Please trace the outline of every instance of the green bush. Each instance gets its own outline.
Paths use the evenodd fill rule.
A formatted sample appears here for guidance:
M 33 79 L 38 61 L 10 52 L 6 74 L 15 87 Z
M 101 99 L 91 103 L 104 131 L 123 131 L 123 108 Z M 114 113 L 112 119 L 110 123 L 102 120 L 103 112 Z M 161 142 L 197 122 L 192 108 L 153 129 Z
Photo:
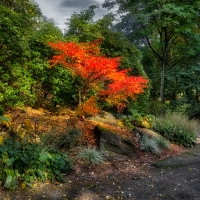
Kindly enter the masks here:
M 160 134 L 165 138 L 170 141 L 172 141 L 179 145 L 182 145 L 186 147 L 190 147 L 194 145 L 196 142 L 196 135 L 198 123 L 194 120 L 189 120 L 186 116 L 182 115 L 174 114 L 169 114 L 163 117 L 157 117 L 155 123 L 154 127 L 153 129 Z
M 97 165 L 103 162 L 104 161 L 103 154 L 99 151 L 94 148 L 91 148 L 87 147 L 89 148 L 85 148 L 80 152 L 78 153 L 77 157 L 79 158 L 88 164 Z
M 165 102 L 163 105 L 160 101 L 156 100 L 151 100 L 149 103 L 149 108 L 148 113 L 155 116 L 160 116 L 166 114 L 170 109 L 170 107 L 169 102 Z
M 124 125 L 130 128 L 134 128 L 134 126 L 142 127 L 147 128 L 153 128 L 155 119 L 155 116 L 148 114 L 139 113 L 138 111 L 133 109 L 130 109 L 128 110 L 130 114 L 126 115 L 123 115 L 121 116 L 123 120 Z
M 187 112 L 188 111 L 189 118 L 192 119 L 200 119 L 200 104 L 199 103 L 196 105 L 192 105 L 188 108 Z
M 41 139 L 42 143 L 46 146 L 50 146 L 54 148 L 58 148 L 71 149 L 78 141 L 82 134 L 81 130 L 76 128 L 66 128 L 66 131 L 60 132 L 56 130 L 52 130 L 50 133 L 46 133 L 42 135 Z
M 157 143 L 154 139 L 147 136 L 143 136 L 141 142 L 140 146 L 141 150 L 151 153 L 152 153 L 156 155 L 158 155 L 160 153 L 160 149 Z
M 56 150 L 51 150 L 47 151 L 47 149 L 42 146 L 38 144 L 30 143 L 17 142 L 8 138 L 0 147 L 0 182 L 3 183 L 5 188 L 13 189 L 21 183 L 31 187 L 34 181 L 45 181 L 48 179 L 52 181 L 56 180 L 60 181 L 64 181 L 63 179 L 63 175 L 69 172 L 72 168 L 72 164 L 67 155 Z

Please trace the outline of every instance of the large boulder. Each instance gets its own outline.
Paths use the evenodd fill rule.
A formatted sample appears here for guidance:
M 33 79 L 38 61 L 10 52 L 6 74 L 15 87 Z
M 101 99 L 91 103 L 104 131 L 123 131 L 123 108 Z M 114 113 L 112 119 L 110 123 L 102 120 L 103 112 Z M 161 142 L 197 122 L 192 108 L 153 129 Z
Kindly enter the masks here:
M 103 152 L 106 153 L 107 156 L 111 158 L 113 154 L 116 159 L 116 155 L 130 157 L 128 158 L 134 159 L 137 157 L 136 154 L 136 148 L 134 143 L 132 139 L 128 137 L 123 136 L 118 133 L 115 132 L 115 131 L 105 128 L 101 126 L 97 125 L 95 128 L 94 132 L 96 136 L 97 140 L 97 144 L 99 149 Z

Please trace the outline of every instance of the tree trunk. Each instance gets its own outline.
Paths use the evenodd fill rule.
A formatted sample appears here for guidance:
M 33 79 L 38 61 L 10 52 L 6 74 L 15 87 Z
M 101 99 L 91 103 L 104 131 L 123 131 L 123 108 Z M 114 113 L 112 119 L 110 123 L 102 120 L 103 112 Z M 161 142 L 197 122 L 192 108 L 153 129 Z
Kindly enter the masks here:
M 79 103 L 77 104 L 81 105 L 82 101 L 81 96 L 81 92 L 82 91 L 78 90 L 78 101 Z
M 166 62 L 162 61 L 161 74 L 161 82 L 160 91 L 160 95 L 161 103 L 164 103 L 164 86 L 165 72 L 165 63 Z

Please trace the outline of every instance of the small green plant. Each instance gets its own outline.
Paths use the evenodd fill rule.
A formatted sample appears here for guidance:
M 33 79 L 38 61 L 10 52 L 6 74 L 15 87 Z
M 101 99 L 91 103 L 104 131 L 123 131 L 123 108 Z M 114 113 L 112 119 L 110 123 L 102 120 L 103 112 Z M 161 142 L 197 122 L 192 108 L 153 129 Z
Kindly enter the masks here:
M 180 115 L 176 113 L 177 114 L 170 114 L 166 115 L 163 117 L 157 117 L 155 123 L 155 125 L 153 129 L 161 135 L 166 139 L 170 141 L 172 141 L 179 145 L 182 145 L 186 147 L 190 147 L 194 145 L 196 142 L 196 136 L 198 124 L 197 121 L 193 120 L 189 120 L 186 116 L 182 115 Z
M 4 116 L 0 116 L 0 122 L 5 121 L 10 122 L 11 121 L 9 117 Z
M 57 137 L 55 141 L 57 147 L 61 148 L 70 149 L 75 145 L 80 137 L 81 137 L 82 133 L 80 129 L 74 128 L 70 128 L 65 131 L 67 132 L 62 132 L 57 135 Z
M 154 139 L 157 144 L 159 148 L 168 149 L 169 149 L 169 145 L 170 145 L 169 141 L 168 141 L 164 138 L 161 136 L 157 136 L 159 137 L 155 137 Z
M 156 154 L 154 155 L 158 155 L 160 153 L 160 149 L 158 145 L 154 139 L 144 135 L 142 138 L 140 146 L 141 150 L 151 153 Z
M 23 183 L 24 185 L 32 187 L 35 180 L 36 181 L 45 181 L 48 179 L 52 181 L 56 180 L 60 181 L 64 181 L 63 179 L 63 175 L 69 172 L 72 168 L 72 164 L 67 155 L 59 151 L 51 149 L 52 150 L 47 151 L 47 149 L 42 146 L 38 144 L 33 143 L 29 143 L 17 142 L 11 139 L 6 139 L 3 144 L 0 145 L 0 182 L 3 183 L 4 187 L 10 189 L 14 189 L 18 184 Z
M 79 158 L 88 164 L 97 165 L 103 162 L 104 160 L 103 154 L 99 151 L 94 148 L 91 148 L 87 147 L 89 148 L 85 148 L 80 152 L 78 153 L 77 157 Z

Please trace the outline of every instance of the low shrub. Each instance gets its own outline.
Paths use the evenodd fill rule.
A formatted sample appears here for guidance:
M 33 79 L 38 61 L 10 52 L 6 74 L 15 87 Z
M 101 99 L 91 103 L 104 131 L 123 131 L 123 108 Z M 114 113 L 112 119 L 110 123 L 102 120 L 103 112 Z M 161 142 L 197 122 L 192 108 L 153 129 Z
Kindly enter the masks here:
M 193 120 L 189 120 L 186 116 L 182 115 L 180 115 L 176 113 L 177 114 L 170 114 L 166 115 L 163 117 L 157 117 L 155 121 L 155 125 L 154 125 L 153 129 L 160 134 L 165 138 L 170 141 L 172 141 L 179 145 L 182 145 L 186 147 L 190 147 L 194 145 L 196 142 L 196 136 L 198 124 L 197 121 Z
M 125 126 L 129 127 L 130 128 L 134 128 L 134 126 L 148 128 L 153 128 L 155 119 L 155 116 L 147 114 L 138 113 L 138 112 L 132 109 L 129 109 L 129 113 L 131 114 L 127 115 L 123 115 L 122 118 Z
M 52 130 L 50 133 L 46 133 L 42 135 L 41 139 L 42 143 L 46 146 L 50 146 L 54 148 L 60 148 L 71 149 L 78 141 L 82 134 L 81 130 L 76 128 L 66 128 L 66 130 L 62 132 L 56 130 Z
M 89 148 L 85 148 L 80 152 L 78 153 L 77 157 L 84 161 L 84 162 L 88 164 L 97 165 L 103 162 L 104 160 L 103 154 L 99 151 L 94 148 L 91 148 L 87 147 Z
M 59 151 L 51 149 L 52 150 L 47 151 L 47 149 L 42 146 L 38 144 L 33 143 L 29 143 L 17 142 L 11 139 L 5 139 L 3 143 L 0 146 L 0 182 L 3 183 L 5 188 L 13 189 L 20 184 L 24 186 L 22 187 L 28 186 L 32 187 L 35 181 L 45 181 L 48 179 L 52 181 L 56 180 L 60 181 L 64 181 L 63 175 L 69 172 L 72 168 L 72 164 L 70 160 L 67 155 Z

